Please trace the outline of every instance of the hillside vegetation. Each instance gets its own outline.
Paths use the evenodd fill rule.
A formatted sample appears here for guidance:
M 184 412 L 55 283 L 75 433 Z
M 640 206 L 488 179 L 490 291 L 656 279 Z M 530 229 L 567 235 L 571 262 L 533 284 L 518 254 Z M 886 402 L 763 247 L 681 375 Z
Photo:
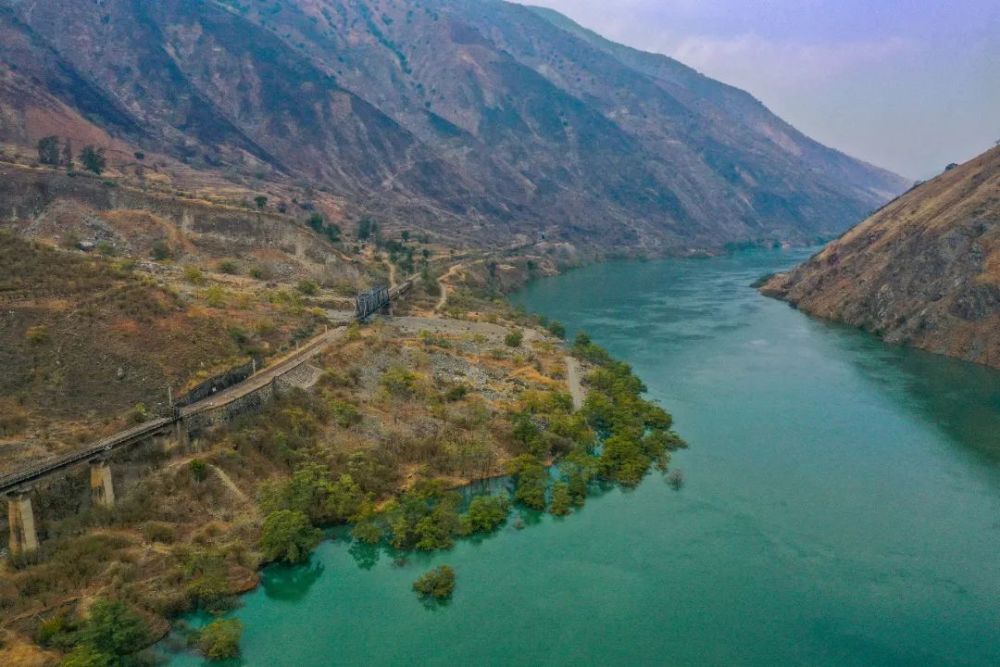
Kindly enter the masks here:
M 266 357 L 315 330 L 319 321 L 294 292 L 274 291 L 250 294 L 252 287 L 222 286 L 208 276 L 165 265 L 149 264 L 144 270 L 133 260 L 65 250 L 0 231 L 0 363 L 5 371 L 0 376 L 0 471 L 7 471 L 19 463 L 72 449 L 111 429 L 122 427 L 124 420 L 165 413 L 169 386 L 175 398 L 196 381 L 246 361 L 251 354 Z

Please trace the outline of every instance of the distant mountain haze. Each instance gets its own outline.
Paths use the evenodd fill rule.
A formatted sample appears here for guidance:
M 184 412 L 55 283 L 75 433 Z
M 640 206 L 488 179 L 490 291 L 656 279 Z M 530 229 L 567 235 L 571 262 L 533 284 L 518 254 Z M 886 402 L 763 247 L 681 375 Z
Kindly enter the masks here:
M 703 76 L 672 59 L 635 50 L 607 41 L 553 12 L 490 0 L 298 0 L 282 2 L 249 0 L 104 0 L 0 0 L 0 142 L 29 145 L 50 134 L 170 156 L 197 168 L 319 188 L 343 200 L 346 221 L 368 214 L 392 225 L 416 225 L 449 239 L 481 245 L 547 239 L 601 252 L 676 254 L 746 242 L 805 242 L 834 237 L 910 185 L 903 178 L 816 143 L 779 119 L 749 94 Z

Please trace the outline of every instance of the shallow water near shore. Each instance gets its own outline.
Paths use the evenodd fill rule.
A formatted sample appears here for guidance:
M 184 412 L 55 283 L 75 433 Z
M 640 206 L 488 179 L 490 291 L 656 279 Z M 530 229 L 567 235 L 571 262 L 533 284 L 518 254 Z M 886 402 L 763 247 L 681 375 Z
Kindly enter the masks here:
M 387 554 L 353 547 L 344 539 L 323 542 L 307 566 L 267 568 L 262 583 L 233 614 L 244 621 L 243 665 L 528 665 L 551 664 L 634 665 L 993 665 L 1000 664 L 1000 372 L 889 345 L 863 333 L 810 319 L 782 303 L 761 297 L 748 285 L 760 275 L 789 267 L 809 255 L 804 251 L 753 251 L 712 259 L 602 264 L 531 284 L 513 300 L 564 323 L 571 333 L 583 328 L 600 344 L 633 365 L 654 398 L 675 415 L 677 430 L 692 446 L 672 459 L 686 481 L 679 491 L 654 474 L 634 491 L 612 490 L 588 500 L 586 508 L 562 520 L 543 516 L 484 540 L 461 542 L 449 553 L 411 555 L 401 568 Z M 457 587 L 451 604 L 426 609 L 409 587 L 418 574 L 444 562 L 456 568 Z M 173 654 L 171 665 L 203 664 L 196 655 Z

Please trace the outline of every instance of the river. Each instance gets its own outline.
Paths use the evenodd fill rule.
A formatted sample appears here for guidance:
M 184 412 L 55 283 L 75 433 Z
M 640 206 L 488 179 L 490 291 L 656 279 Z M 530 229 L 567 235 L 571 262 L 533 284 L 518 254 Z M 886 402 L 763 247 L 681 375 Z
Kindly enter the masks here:
M 686 483 L 677 491 L 655 474 L 632 492 L 615 490 L 590 500 L 583 510 L 562 520 L 547 516 L 519 531 L 509 527 L 487 540 L 461 542 L 452 552 L 413 556 L 405 567 L 394 567 L 391 557 L 351 549 L 345 539 L 323 543 L 307 567 L 266 569 L 261 587 L 234 613 L 244 621 L 243 662 L 248 665 L 814 665 L 1000 665 L 1000 372 L 889 345 L 860 332 L 813 320 L 781 303 L 761 297 L 748 286 L 756 277 L 802 261 L 805 251 L 753 251 L 712 259 L 601 264 L 534 283 L 513 298 L 528 309 L 563 321 L 571 333 L 581 329 L 636 369 L 692 447 L 673 458 Z M 454 600 L 443 608 L 425 609 L 409 588 L 418 573 L 442 563 L 453 565 L 458 576 Z M 178 654 L 170 664 L 201 664 L 194 655 Z

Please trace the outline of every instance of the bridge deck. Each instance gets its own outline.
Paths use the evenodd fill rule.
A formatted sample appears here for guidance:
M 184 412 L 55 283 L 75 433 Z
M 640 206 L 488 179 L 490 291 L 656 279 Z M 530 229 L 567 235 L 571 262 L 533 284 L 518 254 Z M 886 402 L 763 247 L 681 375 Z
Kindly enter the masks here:
M 174 418 L 160 418 L 145 422 L 132 428 L 114 434 L 98 441 L 87 448 L 45 461 L 36 465 L 0 478 L 0 495 L 15 490 L 20 486 L 36 481 L 64 468 L 70 467 L 104 453 L 129 445 L 158 431 L 174 422 Z
M 106 437 L 83 449 L 61 456 L 50 459 L 5 476 L 0 476 L 0 495 L 6 494 L 61 470 L 77 465 L 94 457 L 135 443 L 187 417 L 223 407 L 265 386 L 276 378 L 288 373 L 315 356 L 321 349 L 341 336 L 345 330 L 341 325 L 315 337 L 305 345 L 271 367 L 266 368 L 242 382 L 194 404 L 182 408 L 176 416 L 155 419 Z M 387 290 L 389 300 L 398 298 L 412 286 L 413 278 Z

